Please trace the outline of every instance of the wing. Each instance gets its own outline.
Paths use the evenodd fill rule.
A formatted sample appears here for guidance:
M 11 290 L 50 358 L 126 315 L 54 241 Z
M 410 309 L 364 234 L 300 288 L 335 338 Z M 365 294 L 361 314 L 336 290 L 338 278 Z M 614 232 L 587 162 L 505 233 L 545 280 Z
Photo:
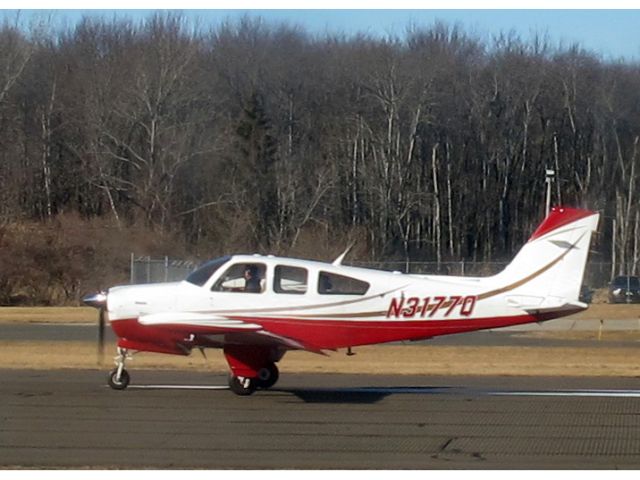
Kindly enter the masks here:
M 172 330 L 188 331 L 188 334 L 196 334 L 219 346 L 226 344 L 265 345 L 271 345 L 285 348 L 289 350 L 304 350 L 319 354 L 326 355 L 320 348 L 305 342 L 275 334 L 265 329 L 259 324 L 205 313 L 189 312 L 164 312 L 140 316 L 138 322 L 143 325 Z
M 235 320 L 224 317 L 203 313 L 190 312 L 165 312 L 139 316 L 139 323 L 143 325 L 162 327 L 190 326 L 195 328 L 199 331 L 206 329 L 213 331 L 220 330 L 223 332 L 261 330 L 261 325 L 246 322 L 239 320 Z

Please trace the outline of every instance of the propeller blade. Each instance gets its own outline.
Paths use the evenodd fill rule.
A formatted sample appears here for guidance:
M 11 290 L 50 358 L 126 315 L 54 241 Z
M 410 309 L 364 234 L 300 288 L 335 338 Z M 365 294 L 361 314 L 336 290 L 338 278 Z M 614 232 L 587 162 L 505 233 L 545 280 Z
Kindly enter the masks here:
M 99 309 L 98 324 L 98 359 L 101 364 L 104 356 L 104 349 L 105 327 L 105 312 L 106 308 L 104 306 Z
M 98 324 L 98 362 L 101 363 L 103 358 L 104 352 L 105 322 L 105 315 L 107 300 L 107 296 L 106 292 L 99 292 L 90 294 L 83 297 L 82 302 L 86 305 L 99 309 Z

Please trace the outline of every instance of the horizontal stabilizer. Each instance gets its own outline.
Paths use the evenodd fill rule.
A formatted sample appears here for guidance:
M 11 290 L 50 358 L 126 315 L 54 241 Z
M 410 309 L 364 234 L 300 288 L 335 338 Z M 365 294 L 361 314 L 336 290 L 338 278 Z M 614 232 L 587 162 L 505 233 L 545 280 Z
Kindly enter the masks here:
M 526 313 L 535 314 L 557 312 L 559 313 L 564 312 L 575 312 L 587 309 L 588 305 L 582 302 L 576 301 L 565 301 L 561 303 L 551 304 L 548 302 L 546 302 L 542 305 L 538 307 L 528 308 L 523 309 L 528 312 Z

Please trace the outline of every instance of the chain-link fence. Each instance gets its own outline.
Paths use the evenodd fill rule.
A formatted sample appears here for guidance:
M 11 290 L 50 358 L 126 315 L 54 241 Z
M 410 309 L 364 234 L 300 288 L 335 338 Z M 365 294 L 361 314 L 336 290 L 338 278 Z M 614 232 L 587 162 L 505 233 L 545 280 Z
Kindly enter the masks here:
M 507 264 L 507 262 L 467 262 L 463 261 L 455 262 L 430 262 L 408 261 L 366 262 L 347 262 L 344 263 L 354 266 L 392 271 L 398 271 L 404 273 L 441 275 L 464 276 L 487 276 L 500 272 Z
M 147 256 L 137 257 L 132 253 L 130 263 L 130 283 L 135 284 L 156 283 L 181 281 L 190 273 L 197 268 L 198 264 L 191 261 L 175 259 L 170 259 L 169 257 L 153 258 Z
M 357 262 L 347 262 L 345 263 L 355 266 L 407 273 L 462 276 L 487 276 L 495 274 L 504 269 L 508 262 L 469 262 L 465 261 L 453 262 L 411 262 L 399 261 L 377 262 Z M 131 258 L 131 273 L 130 280 L 132 284 L 167 282 L 184 280 L 201 262 L 172 259 L 168 257 L 157 258 L 145 257 L 137 257 L 132 253 Z M 607 286 L 612 276 L 611 262 L 588 262 L 585 273 L 584 284 L 592 288 L 601 288 Z
M 493 275 L 498 273 L 506 267 L 509 262 L 469 262 L 465 261 L 453 262 L 408 262 L 397 261 L 393 262 L 352 262 L 351 265 L 356 266 L 394 271 L 399 271 L 405 273 L 462 276 L 477 276 L 481 277 Z M 585 270 L 584 283 L 592 288 L 599 288 L 606 287 L 612 278 L 612 264 L 609 262 L 588 262 Z

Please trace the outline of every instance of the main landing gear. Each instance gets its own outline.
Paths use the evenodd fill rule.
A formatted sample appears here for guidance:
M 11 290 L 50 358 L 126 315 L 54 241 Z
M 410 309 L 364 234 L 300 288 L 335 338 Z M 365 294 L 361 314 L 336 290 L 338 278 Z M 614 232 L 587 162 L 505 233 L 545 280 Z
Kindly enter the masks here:
M 275 363 L 283 357 L 284 351 L 272 350 L 241 346 L 231 346 L 225 348 L 225 353 L 231 369 L 228 381 L 230 390 L 238 395 L 245 396 L 250 395 L 258 389 L 266 390 L 275 385 L 279 378 L 279 371 Z M 133 357 L 127 348 L 117 347 L 117 355 L 114 359 L 116 367 L 109 374 L 108 383 L 111 388 L 117 390 L 123 390 L 127 388 L 130 382 L 130 376 L 125 367 L 125 362 Z
M 275 363 L 269 363 L 268 365 L 259 369 L 257 377 L 249 377 L 237 376 L 232 373 L 229 376 L 228 382 L 230 390 L 236 394 L 242 396 L 250 395 L 256 391 L 256 389 L 268 389 L 276 383 L 279 377 L 279 372 Z
M 118 347 L 117 350 L 118 354 L 114 359 L 116 368 L 111 371 L 108 378 L 108 383 L 111 388 L 117 390 L 124 390 L 129 384 L 130 380 L 130 376 L 125 367 L 126 360 L 132 358 L 127 349 Z

